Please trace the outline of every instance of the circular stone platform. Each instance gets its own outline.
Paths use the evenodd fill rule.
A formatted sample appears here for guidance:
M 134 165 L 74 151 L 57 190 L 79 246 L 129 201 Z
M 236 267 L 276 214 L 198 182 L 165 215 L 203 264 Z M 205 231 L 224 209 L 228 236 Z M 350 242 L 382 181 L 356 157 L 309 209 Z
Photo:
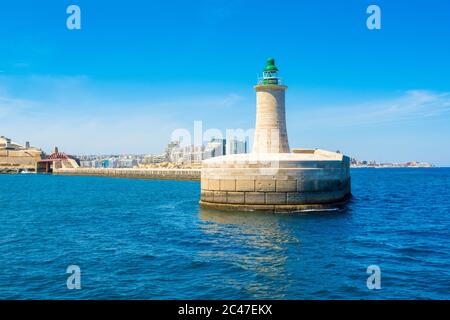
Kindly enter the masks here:
M 342 154 L 321 150 L 294 149 L 292 153 L 257 153 L 230 155 L 213 158 L 204 161 L 201 176 L 201 195 L 200 206 L 209 208 L 238 211 L 263 211 L 286 212 L 335 209 L 343 205 L 350 196 L 350 176 L 349 169 L 350 159 Z

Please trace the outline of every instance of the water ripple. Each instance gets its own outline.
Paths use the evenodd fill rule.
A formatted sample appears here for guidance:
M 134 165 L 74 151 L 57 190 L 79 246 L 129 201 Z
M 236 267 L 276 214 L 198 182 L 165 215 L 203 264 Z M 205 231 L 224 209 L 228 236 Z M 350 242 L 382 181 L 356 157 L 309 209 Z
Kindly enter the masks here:
M 279 299 L 317 298 L 322 299 L 450 299 L 450 237 L 450 169 L 406 169 L 380 170 L 360 169 L 352 171 L 353 198 L 345 208 L 337 212 L 313 212 L 306 214 L 271 214 L 222 212 L 199 209 L 199 182 L 133 180 L 90 177 L 69 177 L 44 175 L 0 176 L 0 210 L 2 221 L 0 228 L 0 298 L 7 299 L 248 299 L 262 298 Z M 382 290 L 374 291 L 366 289 L 367 265 L 378 264 L 382 271 Z M 68 290 L 66 268 L 72 264 L 79 265 L 82 271 L 82 290 Z

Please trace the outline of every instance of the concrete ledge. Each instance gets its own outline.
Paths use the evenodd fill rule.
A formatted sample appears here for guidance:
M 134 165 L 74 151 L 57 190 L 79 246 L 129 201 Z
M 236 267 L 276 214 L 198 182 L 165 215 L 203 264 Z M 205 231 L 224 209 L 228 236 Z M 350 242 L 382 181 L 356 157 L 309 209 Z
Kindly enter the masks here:
M 245 204 L 265 204 L 265 193 L 261 192 L 245 192 Z
M 217 191 L 216 190 L 213 194 L 213 196 L 214 202 L 223 203 L 227 203 L 227 192 Z
M 271 191 L 267 192 L 263 191 L 222 191 L 201 189 L 201 200 L 206 202 L 222 204 L 265 205 L 273 205 L 290 204 L 294 205 L 305 204 L 321 204 L 330 203 L 344 199 L 350 194 L 350 180 L 347 183 L 340 186 L 339 188 L 330 190 L 311 191 L 285 192 L 275 192 Z
M 245 203 L 245 193 L 243 192 L 228 192 L 227 195 L 227 203 L 239 204 L 240 203 Z M 203 196 L 202 199 L 204 199 Z
M 347 196 L 350 192 L 350 188 L 343 188 L 343 189 L 332 191 L 310 192 L 305 192 L 287 193 L 287 203 L 292 204 L 304 204 L 317 203 L 319 204 L 324 203 L 328 203 L 336 201 L 339 201 Z
M 92 176 L 109 177 L 128 178 L 147 179 L 158 180 L 187 180 L 196 181 L 200 180 L 200 176 L 201 170 L 193 169 L 123 169 L 85 168 L 77 168 L 75 169 L 58 169 L 53 171 L 53 174 L 58 175 L 83 176 Z
M 297 180 L 276 180 L 276 192 L 296 192 L 297 190 Z
M 314 192 L 333 191 L 343 189 L 348 182 L 349 177 L 344 175 L 330 175 L 330 177 L 322 177 L 318 178 L 308 177 L 301 177 L 300 179 L 282 180 L 271 178 L 273 179 L 238 180 L 230 179 L 209 179 L 203 178 L 201 181 L 201 190 L 220 191 L 258 192 Z
M 284 193 L 280 193 L 275 192 L 271 193 L 266 193 L 266 203 L 275 204 L 286 204 L 287 198 L 287 194 L 283 192 Z
M 334 210 L 338 210 L 343 208 L 351 195 L 349 195 L 344 199 L 333 203 L 321 204 L 309 204 L 287 205 L 283 204 L 279 205 L 259 205 L 233 204 L 213 203 L 202 200 L 199 202 L 201 207 L 206 208 L 218 210 L 231 211 L 238 211 L 251 212 L 258 211 L 279 213 L 300 212 L 320 212 Z
M 201 199 L 202 199 L 208 202 L 214 202 L 214 192 L 212 191 L 201 190 Z

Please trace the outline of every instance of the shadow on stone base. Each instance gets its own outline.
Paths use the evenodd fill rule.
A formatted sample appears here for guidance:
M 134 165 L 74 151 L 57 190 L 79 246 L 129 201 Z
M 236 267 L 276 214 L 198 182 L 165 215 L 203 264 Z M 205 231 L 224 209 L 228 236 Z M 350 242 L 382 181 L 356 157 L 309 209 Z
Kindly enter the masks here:
M 281 213 L 308 212 L 315 212 L 332 211 L 339 210 L 343 209 L 348 202 L 351 198 L 351 194 L 348 194 L 346 197 L 339 201 L 331 203 L 311 204 L 294 204 L 290 205 L 286 204 L 277 205 L 269 204 L 240 204 L 218 203 L 209 202 L 201 200 L 199 202 L 201 207 L 211 209 L 225 211 L 256 212 L 254 211 L 267 212 Z

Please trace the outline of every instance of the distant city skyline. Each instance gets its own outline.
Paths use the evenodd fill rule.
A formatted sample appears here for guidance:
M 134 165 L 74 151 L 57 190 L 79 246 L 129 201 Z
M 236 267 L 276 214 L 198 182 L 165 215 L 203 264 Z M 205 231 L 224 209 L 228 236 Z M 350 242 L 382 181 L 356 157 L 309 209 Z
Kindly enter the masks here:
M 387 162 L 428 161 L 438 166 L 450 166 L 450 82 L 446 78 L 450 73 L 449 11 L 450 3 L 442 1 L 315 1 L 279 1 L 264 5 L 257 1 L 202 1 L 190 3 L 180 1 L 147 3 L 131 0 L 126 3 L 112 5 L 105 1 L 75 1 L 82 9 L 82 30 L 68 30 L 65 25 L 67 0 L 60 3 L 28 1 L 2 4 L 0 13 L 0 133 L 23 145 L 27 141 L 49 153 L 55 145 L 68 154 L 156 154 L 163 151 L 174 130 L 181 128 L 193 131 L 194 121 L 202 121 L 204 129 L 252 129 L 254 125 L 254 85 L 267 57 L 274 57 L 288 88 L 286 96 L 287 126 L 291 147 L 318 148 L 340 151 L 354 158 Z M 379 5 L 382 11 L 382 30 L 366 29 L 366 9 L 371 3 Z M 262 26 L 268 20 L 271 27 Z

